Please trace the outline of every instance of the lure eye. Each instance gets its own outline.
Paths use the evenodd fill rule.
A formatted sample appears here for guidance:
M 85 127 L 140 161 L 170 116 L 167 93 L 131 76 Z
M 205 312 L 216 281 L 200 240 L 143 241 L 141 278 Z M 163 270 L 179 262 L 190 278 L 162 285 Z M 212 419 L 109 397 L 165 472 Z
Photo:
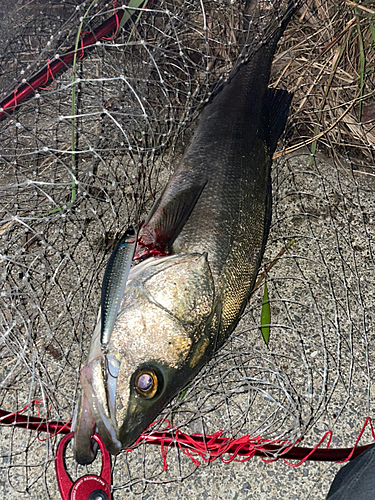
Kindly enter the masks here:
M 152 398 L 156 393 L 158 388 L 158 379 L 156 373 L 150 369 L 146 369 L 148 370 L 143 370 L 139 373 L 137 375 L 135 379 L 135 388 L 138 394 L 139 394 L 145 398 L 148 399 Z

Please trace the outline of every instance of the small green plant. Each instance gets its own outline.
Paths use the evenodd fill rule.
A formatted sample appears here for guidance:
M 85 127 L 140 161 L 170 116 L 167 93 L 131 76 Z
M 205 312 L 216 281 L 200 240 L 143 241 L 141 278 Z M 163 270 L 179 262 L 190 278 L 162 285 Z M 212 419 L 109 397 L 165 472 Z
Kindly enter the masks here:
M 326 62 L 323 68 L 328 65 L 329 57 L 329 52 L 331 52 L 330 74 L 325 88 L 324 97 L 320 105 L 320 109 L 318 115 L 318 123 L 314 129 L 314 139 L 311 146 L 311 155 L 310 164 L 313 163 L 317 147 L 317 140 L 321 135 L 319 131 L 324 109 L 330 92 L 335 92 L 335 86 L 334 81 L 340 68 L 348 74 L 352 74 L 353 70 L 356 75 L 353 81 L 358 87 L 358 94 L 355 99 L 358 106 L 356 113 L 359 124 L 362 119 L 363 103 L 366 97 L 364 92 L 367 74 L 373 73 L 374 67 L 375 29 L 375 9 L 366 7 L 354 1 L 347 0 L 346 4 L 352 17 L 343 29 L 324 50 L 322 55 L 326 58 Z
M 77 157 L 75 153 L 76 138 L 75 133 L 76 118 L 75 114 L 76 110 L 76 73 L 77 55 L 79 52 L 79 46 L 83 24 L 93 6 L 96 4 L 96 0 L 93 0 L 84 14 L 78 27 L 74 50 L 74 55 L 72 65 L 72 84 L 71 107 L 71 141 L 72 161 L 71 165 L 72 169 L 72 181 L 70 201 L 62 206 L 51 210 L 41 216 L 45 216 L 53 214 L 70 207 L 73 203 L 75 201 L 77 192 L 76 187 Z M 120 30 L 138 9 L 140 11 L 139 12 L 128 41 L 130 40 L 135 26 L 139 21 L 143 11 L 139 9 L 144 8 L 149 0 L 130 0 L 119 24 L 119 28 Z
M 268 291 L 267 284 L 265 281 L 264 287 L 263 300 L 262 304 L 261 317 L 261 330 L 264 341 L 268 346 L 270 333 L 271 314 Z M 263 280 L 267 277 L 269 272 L 278 261 L 285 252 L 295 243 L 294 237 L 278 254 L 272 262 L 268 265 L 263 273 L 259 277 L 255 285 L 252 294 L 259 287 Z
M 266 345 L 268 345 L 270 333 L 271 314 L 268 293 L 267 284 L 265 281 L 261 315 L 261 327 L 262 335 Z

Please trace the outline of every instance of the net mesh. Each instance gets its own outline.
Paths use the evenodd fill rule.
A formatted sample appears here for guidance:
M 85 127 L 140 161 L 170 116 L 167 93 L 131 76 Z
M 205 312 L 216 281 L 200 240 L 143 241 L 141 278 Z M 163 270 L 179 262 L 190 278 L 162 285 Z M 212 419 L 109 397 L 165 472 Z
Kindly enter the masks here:
M 107 259 L 126 226 L 142 221 L 166 182 L 191 135 L 192 124 L 212 92 L 236 64 L 245 59 L 276 29 L 282 1 L 259 1 L 261 16 L 252 21 L 243 17 L 243 4 L 235 1 L 158 2 L 141 5 L 129 22 L 86 49 L 80 48 L 81 39 L 111 17 L 124 12 L 119 3 L 60 1 L 19 2 L 3 2 L 0 14 L 0 100 L 7 97 L 18 83 L 30 79 L 44 66 L 47 77 L 40 90 L 0 122 L 0 269 L 1 275 L 0 408 L 12 412 L 29 405 L 25 413 L 68 422 L 72 416 L 79 391 L 78 372 L 85 359 L 99 307 L 101 283 Z M 221 429 L 224 437 L 235 438 L 245 435 L 282 443 L 282 449 L 302 438 L 307 445 L 315 445 L 326 430 L 333 429 L 335 446 L 351 446 L 373 406 L 374 259 L 373 254 L 375 204 L 373 167 L 375 78 L 373 69 L 375 34 L 371 8 L 315 1 L 305 1 L 286 33 L 275 59 L 271 85 L 294 91 L 293 108 L 280 152 L 296 151 L 273 162 L 273 220 L 264 260 L 267 267 L 284 248 L 284 253 L 266 275 L 271 314 L 270 341 L 266 347 L 260 330 L 264 282 L 258 286 L 238 327 L 231 339 L 182 394 L 165 409 L 153 431 L 165 428 L 167 419 L 183 433 L 213 434 Z M 57 437 L 50 438 L 22 429 L 0 427 L 1 481 L 10 497 L 58 498 L 53 463 Z M 141 443 L 136 449 L 113 459 L 113 481 L 116 498 L 153 491 L 191 475 L 198 466 L 180 447 L 168 450 L 166 471 L 158 449 Z M 47 66 L 77 43 L 75 62 L 52 78 Z M 259 38 L 249 44 L 244 34 L 248 22 L 258 23 Z M 68 447 L 66 464 L 74 478 L 87 471 L 74 464 Z M 88 470 L 96 472 L 98 460 Z

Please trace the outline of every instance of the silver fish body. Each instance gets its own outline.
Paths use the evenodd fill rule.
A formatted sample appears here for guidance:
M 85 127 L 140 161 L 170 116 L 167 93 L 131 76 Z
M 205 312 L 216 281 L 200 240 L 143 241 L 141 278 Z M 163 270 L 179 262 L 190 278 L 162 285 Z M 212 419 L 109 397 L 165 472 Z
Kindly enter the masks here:
M 286 24 L 287 19 L 270 40 L 266 43 L 241 67 L 236 70 L 203 110 L 191 142 L 177 168 L 139 233 L 137 254 L 145 259 L 131 268 L 117 319 L 105 351 L 101 350 L 97 338 L 93 341 L 87 365 L 81 370 L 82 398 L 109 451 L 115 453 L 130 446 L 153 421 L 160 411 L 196 374 L 234 330 L 250 296 L 264 250 L 271 218 L 270 167 L 276 143 L 285 125 L 291 97 L 286 91 L 269 91 L 268 84 L 272 60 L 277 42 Z M 87 454 L 81 452 L 89 440 L 82 438 L 76 445 L 76 458 L 81 463 L 88 461 Z M 89 425 L 80 427 L 89 433 Z M 151 255 L 168 254 L 159 258 Z

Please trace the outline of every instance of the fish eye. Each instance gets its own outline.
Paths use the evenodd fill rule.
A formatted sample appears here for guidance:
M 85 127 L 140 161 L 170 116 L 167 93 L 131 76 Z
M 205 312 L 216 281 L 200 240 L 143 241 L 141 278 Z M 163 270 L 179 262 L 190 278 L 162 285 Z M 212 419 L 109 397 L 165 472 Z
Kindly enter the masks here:
M 152 398 L 156 393 L 158 389 L 158 378 L 154 370 L 149 368 L 142 370 L 136 375 L 135 382 L 135 388 L 138 394 L 147 399 Z

